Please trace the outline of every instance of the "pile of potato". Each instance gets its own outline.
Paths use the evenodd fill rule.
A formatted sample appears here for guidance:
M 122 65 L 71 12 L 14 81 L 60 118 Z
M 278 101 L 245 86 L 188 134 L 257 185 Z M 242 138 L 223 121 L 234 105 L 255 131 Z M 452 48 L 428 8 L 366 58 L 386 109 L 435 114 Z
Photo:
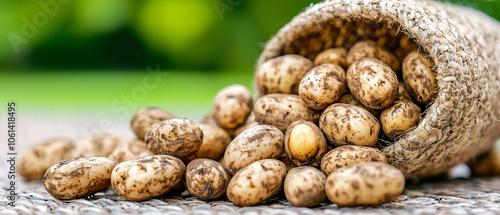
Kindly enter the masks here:
M 262 94 L 254 104 L 250 90 L 241 85 L 232 85 L 220 90 L 214 98 L 212 110 L 199 124 L 187 119 L 181 119 L 160 108 L 142 108 L 132 117 L 131 126 L 137 136 L 136 140 L 126 141 L 115 135 L 100 135 L 88 137 L 74 144 L 64 140 L 53 140 L 33 147 L 25 152 L 20 163 L 20 174 L 27 179 L 43 179 L 44 186 L 50 194 L 59 199 L 68 199 L 84 197 L 111 185 L 118 196 L 129 201 L 142 201 L 165 194 L 172 195 L 185 189 L 194 196 L 204 200 L 210 200 L 226 196 L 234 205 L 243 206 L 255 205 L 282 191 L 293 206 L 312 207 L 320 205 L 325 199 L 340 206 L 377 205 L 392 201 L 404 190 L 405 178 L 401 171 L 389 165 L 386 156 L 377 148 L 397 139 L 418 124 L 422 116 L 422 110 L 436 97 L 437 85 L 431 63 L 424 52 L 416 50 L 407 50 L 402 59 L 376 42 L 367 40 L 358 42 L 348 50 L 344 48 L 331 48 L 319 53 L 313 61 L 298 55 L 285 55 L 268 60 L 257 69 L 255 79 L 257 88 Z

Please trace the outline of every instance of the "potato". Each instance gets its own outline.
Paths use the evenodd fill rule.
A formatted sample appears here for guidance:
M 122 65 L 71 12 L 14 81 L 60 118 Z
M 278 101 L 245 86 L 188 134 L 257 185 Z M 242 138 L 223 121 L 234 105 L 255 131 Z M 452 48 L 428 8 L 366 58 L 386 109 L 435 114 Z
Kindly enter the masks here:
M 354 98 L 365 106 L 377 110 L 384 109 L 392 104 L 398 96 L 398 80 L 396 74 L 392 71 L 390 67 L 385 64 L 381 61 L 373 58 L 363 58 L 354 62 L 349 68 L 346 74 L 347 85 Z
M 284 191 L 286 199 L 295 207 L 313 207 L 318 205 L 323 202 L 326 197 L 325 192 L 325 184 L 326 176 L 320 171 L 313 167 L 307 166 L 293 168 L 289 171 L 284 181 Z
M 433 67 L 431 62 L 426 56 L 424 52 L 413 51 L 406 56 L 403 62 L 403 78 L 408 88 L 410 95 L 418 102 L 424 104 L 428 104 L 432 102 L 436 98 L 437 94 L 437 89 L 438 87 L 436 78 L 432 68 Z
M 375 148 L 362 146 L 348 145 L 346 146 L 342 146 L 335 148 L 330 151 L 322 158 L 321 165 L 321 170 L 325 175 L 329 175 L 336 170 L 342 167 L 358 163 L 367 162 L 375 162 L 388 163 L 386 156 L 379 150 Z
M 353 105 L 336 103 L 329 106 L 322 114 L 319 121 L 319 126 L 325 135 L 331 143 L 338 146 L 341 145 L 351 145 L 372 146 L 377 142 L 380 129 L 380 125 L 378 119 L 365 109 Z
M 225 194 L 227 186 L 231 178 L 229 174 L 222 165 L 216 161 L 208 159 L 196 159 L 189 163 L 186 169 L 185 177 L 185 181 L 186 187 L 191 194 L 201 199 L 208 200 L 217 198 L 224 194 Z
M 72 158 L 61 161 L 55 164 L 48 169 L 43 178 L 43 184 L 48 193 L 59 199 L 71 199 L 85 197 L 105 188 L 110 185 L 111 173 L 116 164 L 111 159 L 103 157 L 94 157 L 92 158 Z
M 346 89 L 345 71 L 340 66 L 333 64 L 322 64 L 311 69 L 303 78 L 300 83 L 299 88 L 299 95 L 301 99 L 305 102 L 308 107 L 316 110 L 320 110 L 324 109 L 333 102 L 337 101 L 342 94 Z
M 241 126 L 236 129 L 234 135 L 237 136 L 246 130 L 260 125 L 262 125 L 257 122 L 253 121 L 254 122 L 245 123 L 245 124 Z
M 405 100 L 410 101 L 412 102 L 413 100 L 410 95 L 408 91 L 407 92 L 407 87 L 405 83 L 402 81 L 397 81 L 399 82 L 398 87 L 398 99 L 397 97 L 396 101 L 403 101 Z
M 297 167 L 290 159 L 289 157 L 285 152 L 280 158 L 279 160 L 285 164 L 286 169 L 286 173 L 287 173 L 292 169 L 296 167 Z
M 99 135 L 91 135 L 84 138 L 76 142 L 73 150 L 71 151 L 70 156 L 71 158 L 76 157 L 106 157 L 110 155 L 116 147 L 118 145 L 124 141 L 122 137 L 118 135 L 112 134 L 101 134 Z
M 379 205 L 390 202 L 403 192 L 405 184 L 405 178 L 402 172 L 398 169 L 388 164 L 376 162 L 371 162 L 367 163 L 360 163 L 347 166 L 339 169 L 331 173 L 327 178 L 325 186 L 326 195 L 331 202 L 336 204 L 341 207 L 346 206 L 352 207 L 355 206 L 372 206 Z
M 205 114 L 200 121 L 200 124 L 213 124 L 217 125 L 217 123 L 214 118 L 213 111 L 212 109 L 211 111 Z
M 281 161 L 273 159 L 264 159 L 253 163 L 244 168 L 233 176 L 228 185 L 227 190 L 227 197 L 235 206 L 248 206 L 255 205 L 278 193 L 282 185 L 286 172 L 286 167 Z
M 343 94 L 337 101 L 337 103 L 341 103 L 354 105 L 362 108 L 367 110 L 371 113 L 378 118 L 379 115 L 380 117 L 380 112 L 377 110 L 372 109 L 365 106 L 359 102 L 349 93 L 345 94 Z
M 302 101 L 298 95 L 278 94 L 269 94 L 260 98 L 255 104 L 253 111 L 255 115 L 255 119 L 258 123 L 263 124 L 275 126 L 283 132 L 285 132 L 288 126 L 293 122 L 302 119 L 309 121 L 317 122 L 321 112 L 311 109 L 309 109 L 304 101 Z
M 47 169 L 56 163 L 63 160 L 67 159 L 70 155 L 70 151 L 73 150 L 74 146 L 70 141 L 63 139 L 52 139 L 30 147 L 21 154 L 18 165 L 18 172 L 20 176 L 27 180 L 37 180 L 42 179 Z
M 381 60 L 385 64 L 391 67 L 396 73 L 400 73 L 401 69 L 401 63 L 399 59 L 392 53 L 386 49 L 382 46 L 375 42 L 370 40 L 360 41 L 353 45 L 347 54 L 346 60 L 347 58 L 347 63 L 349 67 L 356 61 L 363 58 L 375 58 Z
M 400 41 L 399 39 L 399 47 L 395 50 L 395 54 L 401 62 L 402 62 L 409 52 L 416 51 L 419 49 L 419 45 L 412 39 L 407 36 L 409 35 L 404 34 L 401 37 Z
M 347 68 L 347 62 L 346 58 L 347 54 L 347 50 L 345 48 L 339 47 L 337 48 L 330 48 L 325 50 L 321 52 L 315 57 L 314 61 L 315 65 L 325 64 L 326 63 L 330 63 L 338 65 L 342 67 L 343 68 Z
M 186 168 L 180 159 L 169 155 L 155 155 L 151 156 L 141 157 L 136 159 L 120 163 L 114 168 L 111 174 L 111 185 L 117 194 L 124 199 L 131 201 L 143 201 L 166 193 L 178 186 L 182 181 Z
M 314 65 L 312 61 L 300 55 L 293 55 L 291 54 L 277 57 L 269 60 L 260 65 L 255 74 L 256 85 L 263 94 L 281 93 L 290 94 L 297 94 L 300 81 L 302 78 Z
M 500 139 L 496 141 L 496 142 L 490 150 L 484 154 L 478 157 L 473 160 L 468 164 L 474 176 L 496 176 L 500 175 Z
M 317 167 L 320 165 L 321 159 L 326 152 L 327 148 L 327 144 L 324 135 L 320 129 L 313 123 L 309 121 L 300 120 L 291 124 L 288 128 L 286 132 L 285 139 L 285 150 L 290 159 L 295 165 L 300 166 L 312 166 Z
M 383 132 L 390 138 L 393 139 L 397 138 L 412 127 L 417 126 L 421 118 L 421 110 L 419 106 L 408 100 L 402 101 L 397 101 L 391 106 L 383 111 L 380 116 L 380 121 Z
M 206 124 L 199 124 L 200 127 L 203 133 L 203 140 L 199 150 L 195 153 L 193 158 L 206 158 L 210 159 L 217 160 L 223 155 L 225 150 L 227 146 L 232 140 L 228 133 L 223 129 L 216 125 Z
M 114 150 L 108 157 L 109 158 L 113 160 L 117 164 L 122 162 L 127 161 L 143 156 L 150 156 L 155 154 L 147 148 L 145 141 L 138 139 L 130 141 L 121 143 Z
M 231 85 L 224 88 L 218 92 L 214 99 L 213 104 L 213 114 L 215 120 L 219 126 L 225 129 L 234 129 L 245 122 L 252 110 L 253 103 L 251 94 L 249 90 L 245 87 L 241 85 Z
M 224 165 L 230 174 L 234 175 L 238 171 L 243 168 L 256 161 L 269 158 L 276 159 L 280 158 L 284 150 L 284 134 L 278 129 L 272 126 L 266 125 L 260 125 L 245 131 L 235 138 L 227 147 L 224 156 Z
M 132 129 L 135 133 L 139 139 L 143 140 L 146 132 L 149 130 L 150 126 L 156 123 L 166 120 L 175 118 L 175 116 L 168 112 L 163 109 L 155 107 L 147 107 L 139 110 L 134 114 L 131 120 L 131 125 Z
M 201 146 L 204 135 L 200 127 L 193 121 L 185 119 L 171 119 L 154 124 L 146 133 L 145 137 L 145 141 L 149 149 L 156 154 L 171 155 L 181 158 L 186 158 L 196 153 Z

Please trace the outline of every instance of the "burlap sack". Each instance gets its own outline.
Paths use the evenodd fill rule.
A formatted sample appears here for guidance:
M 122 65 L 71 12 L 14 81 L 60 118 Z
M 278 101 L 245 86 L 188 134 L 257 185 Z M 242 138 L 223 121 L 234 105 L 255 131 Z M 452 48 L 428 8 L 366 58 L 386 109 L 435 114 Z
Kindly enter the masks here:
M 310 6 L 281 29 L 266 45 L 258 61 L 258 65 L 271 58 L 286 54 L 299 54 L 313 59 L 316 54 L 327 48 L 341 46 L 348 48 L 356 41 L 370 39 L 377 41 L 394 50 L 398 49 L 400 36 L 406 34 L 411 38 L 427 53 L 434 63 L 439 86 L 437 100 L 428 106 L 424 117 L 417 127 L 409 131 L 394 143 L 382 149 L 391 164 L 403 171 L 407 177 L 431 176 L 440 173 L 461 162 L 468 161 L 489 148 L 500 135 L 500 42 L 500 27 L 499 23 L 481 12 L 472 9 L 445 3 L 430 1 L 368 0 L 332 0 Z

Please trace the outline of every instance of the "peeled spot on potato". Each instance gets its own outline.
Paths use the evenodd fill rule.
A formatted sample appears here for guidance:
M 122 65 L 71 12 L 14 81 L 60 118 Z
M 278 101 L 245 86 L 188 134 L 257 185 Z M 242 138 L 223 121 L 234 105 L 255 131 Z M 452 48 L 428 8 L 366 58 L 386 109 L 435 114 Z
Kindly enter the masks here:
M 326 140 L 323 134 L 319 128 L 313 123 L 308 121 L 300 120 L 291 124 L 287 130 L 285 137 L 285 149 L 290 159 L 295 165 L 300 166 L 310 165 L 315 167 L 319 166 L 321 161 L 321 157 L 326 153 L 327 145 Z

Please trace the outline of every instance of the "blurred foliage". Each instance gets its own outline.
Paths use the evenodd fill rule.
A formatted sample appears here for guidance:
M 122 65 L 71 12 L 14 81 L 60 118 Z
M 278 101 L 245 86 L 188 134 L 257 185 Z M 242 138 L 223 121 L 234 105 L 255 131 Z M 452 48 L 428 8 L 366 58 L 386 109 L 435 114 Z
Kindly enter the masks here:
M 237 70 L 251 72 L 264 43 L 284 25 L 307 6 L 318 1 L 298 0 L 157 0 L 134 1 L 130 0 L 108 0 L 104 1 L 94 0 L 77 1 L 61 0 L 42 0 L 38 1 L 2 1 L 0 9 L 0 35 L 5 35 L 0 42 L 0 70 L 7 71 L 46 70 L 64 71 L 73 70 L 114 70 L 118 69 L 141 70 L 146 66 L 160 64 L 162 69 L 185 70 Z M 500 17 L 500 0 L 452 0 L 452 2 L 480 9 L 499 20 Z

